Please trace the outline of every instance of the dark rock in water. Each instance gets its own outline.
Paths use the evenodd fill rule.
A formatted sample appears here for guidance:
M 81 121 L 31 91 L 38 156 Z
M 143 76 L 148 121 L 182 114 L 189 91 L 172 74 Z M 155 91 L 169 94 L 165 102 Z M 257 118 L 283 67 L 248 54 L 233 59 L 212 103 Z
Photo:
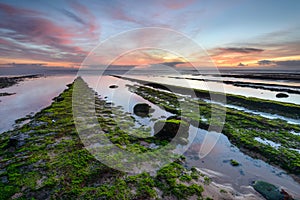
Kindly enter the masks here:
M 3 92 L 5 93 L 0 93 L 0 98 L 2 96 L 6 96 L 15 95 L 17 93 L 11 93 Z
M 64 98 L 60 96 L 57 97 L 52 100 L 55 100 L 56 102 L 60 102 L 64 100 Z
M 140 104 L 136 104 L 134 107 L 133 111 L 135 115 L 142 117 L 147 117 L 149 114 L 151 110 L 151 108 L 150 110 L 151 106 L 145 103 L 138 103 Z
M 289 95 L 284 93 L 280 93 L 276 94 L 276 97 L 279 98 L 285 98 L 289 97 Z
M 284 200 L 294 200 L 294 198 L 283 189 L 281 189 L 281 194 L 283 194 L 284 198 Z
M 106 102 L 104 106 L 106 108 L 111 108 L 114 104 L 111 102 Z
M 183 144 L 185 144 L 189 141 L 187 141 L 189 126 L 188 122 L 187 122 L 179 117 L 175 116 L 176 117 L 170 117 L 166 119 L 168 120 L 161 120 L 155 123 L 154 127 L 155 137 L 161 139 L 171 140 L 176 136 L 178 139 L 178 143 Z
M 108 87 L 114 89 L 117 88 L 119 87 L 116 85 L 111 85 Z
M 288 194 L 284 189 L 280 190 L 280 188 L 270 183 L 269 183 L 262 181 L 255 181 L 254 186 L 253 184 L 254 189 L 258 192 L 265 198 L 268 200 L 293 200 L 292 196 Z

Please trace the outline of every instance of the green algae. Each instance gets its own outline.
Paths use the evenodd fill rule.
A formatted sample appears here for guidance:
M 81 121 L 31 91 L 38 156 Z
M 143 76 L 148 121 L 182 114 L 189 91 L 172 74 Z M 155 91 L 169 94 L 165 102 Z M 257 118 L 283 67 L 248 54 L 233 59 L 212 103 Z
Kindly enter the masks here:
M 231 159 L 230 162 L 231 165 L 234 166 L 239 166 L 240 164 L 239 165 L 238 161 Z

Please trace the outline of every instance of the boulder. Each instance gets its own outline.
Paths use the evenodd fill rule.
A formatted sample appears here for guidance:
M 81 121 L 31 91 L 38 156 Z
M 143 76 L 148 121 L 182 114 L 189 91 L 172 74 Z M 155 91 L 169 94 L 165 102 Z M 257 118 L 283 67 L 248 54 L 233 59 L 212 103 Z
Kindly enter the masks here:
M 116 85 L 110 85 L 109 88 L 114 89 L 119 87 Z
M 133 109 L 134 114 L 141 117 L 147 117 L 149 114 L 151 110 L 150 111 L 151 106 L 146 103 L 138 103 L 140 104 L 136 104 Z
M 166 140 L 172 140 L 176 135 L 176 138 L 178 138 L 177 142 L 181 144 L 186 144 L 187 142 L 188 133 L 189 129 L 189 123 L 186 121 L 177 116 L 173 116 L 175 117 L 170 117 L 166 119 L 168 120 L 160 120 L 154 124 L 154 127 L 155 137 L 159 139 Z
M 276 97 L 279 98 L 285 98 L 289 97 L 289 95 L 284 93 L 280 93 L 276 94 Z
M 64 97 L 60 96 L 56 97 L 52 100 L 54 100 L 57 102 L 60 102 L 64 100 Z
M 265 199 L 270 200 L 291 200 L 293 199 L 286 191 L 282 189 L 280 191 L 280 188 L 270 183 L 262 181 L 255 181 L 253 188 L 262 195 Z

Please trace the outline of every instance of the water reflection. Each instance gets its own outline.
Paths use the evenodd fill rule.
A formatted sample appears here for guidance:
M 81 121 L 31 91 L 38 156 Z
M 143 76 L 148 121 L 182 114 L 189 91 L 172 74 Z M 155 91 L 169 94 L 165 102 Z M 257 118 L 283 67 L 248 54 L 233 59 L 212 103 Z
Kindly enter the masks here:
M 146 76 L 142 75 L 138 76 L 133 77 L 140 80 L 149 80 L 151 77 L 151 81 L 158 83 L 178 86 L 182 86 L 188 84 L 190 87 L 198 89 L 214 91 L 215 92 L 224 92 L 229 94 L 233 94 L 240 95 L 248 97 L 254 97 L 262 99 L 271 100 L 290 103 L 299 104 L 300 104 L 300 95 L 296 94 L 289 94 L 289 97 L 285 98 L 276 98 L 276 95 L 278 92 L 262 89 L 251 88 L 241 87 L 215 82 L 208 82 L 196 80 L 178 79 L 170 78 L 166 76 L 150 76 L 152 77 Z M 223 80 L 219 78 L 218 78 L 218 80 Z
M 64 76 L 54 76 L 42 77 L 33 79 L 29 79 L 11 87 L 0 89 L 0 92 L 16 93 L 15 95 L 0 97 L 0 114 L 1 118 L 0 125 L 0 133 L 12 129 L 16 119 L 22 118 L 29 114 L 32 114 L 42 109 L 51 104 L 53 98 L 59 94 L 65 89 L 67 84 L 71 83 L 74 79 L 74 76 L 70 75 Z

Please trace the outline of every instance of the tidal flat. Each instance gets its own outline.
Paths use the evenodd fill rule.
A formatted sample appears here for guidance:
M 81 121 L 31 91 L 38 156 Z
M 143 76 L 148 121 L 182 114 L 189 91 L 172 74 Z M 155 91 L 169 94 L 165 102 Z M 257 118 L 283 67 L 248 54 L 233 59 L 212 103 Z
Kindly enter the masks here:
M 3 199 L 26 199 L 30 198 L 39 199 L 47 199 L 56 198 L 67 199 L 71 198 L 80 199 L 93 198 L 112 199 L 202 199 L 208 198 L 217 199 L 225 198 L 230 199 L 262 199 L 263 197 L 254 190 L 250 181 L 247 193 L 241 193 L 227 184 L 220 184 L 214 181 L 213 173 L 201 169 L 201 166 L 188 164 L 185 156 L 174 156 L 169 164 L 152 166 L 156 171 L 155 173 L 139 172 L 135 175 L 108 167 L 105 163 L 110 162 L 121 168 L 120 155 L 111 154 L 109 148 L 101 146 L 101 133 L 120 149 L 133 153 L 148 153 L 152 155 L 158 154 L 160 149 L 167 145 L 169 141 L 155 138 L 148 126 L 137 126 L 137 121 L 119 105 L 115 105 L 110 97 L 103 94 L 97 94 L 81 79 L 76 79 L 79 90 L 87 93 L 91 96 L 82 96 L 79 103 L 94 101 L 96 107 L 83 107 L 88 117 L 94 109 L 101 128 L 100 132 L 94 132 L 88 136 L 93 140 L 86 140 L 79 135 L 75 127 L 72 109 L 72 101 L 74 89 L 74 84 L 70 84 L 66 90 L 54 100 L 52 104 L 35 115 L 16 120 L 20 123 L 24 120 L 30 121 L 26 124 L 1 135 L 1 180 L 2 184 L 0 187 L 4 194 L 9 194 Z M 180 123 L 178 119 L 166 119 L 172 116 L 177 116 L 181 114 L 190 120 L 190 124 L 207 130 L 209 123 L 219 125 L 217 121 L 211 121 L 210 116 L 212 110 L 222 113 L 225 107 L 200 100 L 197 96 L 193 99 L 158 89 L 154 87 L 141 85 L 131 82 L 125 86 L 132 93 L 148 101 L 152 108 L 159 110 L 155 105 L 166 110 L 169 114 L 162 118 L 158 119 L 151 118 L 150 121 L 162 121 L 174 123 Z M 297 138 L 294 144 L 282 144 L 284 139 L 293 140 L 298 137 L 299 125 L 289 124 L 282 120 L 270 120 L 254 115 L 231 109 L 229 113 L 233 127 L 225 124 L 228 131 L 239 130 L 233 137 L 242 138 L 238 134 L 245 136 L 240 145 L 228 136 L 231 142 L 237 145 L 242 151 L 255 158 L 264 159 L 264 155 L 256 153 L 252 154 L 247 148 L 243 148 L 244 140 L 248 140 L 263 150 L 269 149 L 270 144 L 277 129 L 287 134 L 277 136 L 275 144 L 281 144 L 275 151 L 289 148 L 289 152 L 296 153 L 298 142 Z M 234 170 L 242 170 L 244 163 L 238 158 L 233 157 L 228 159 L 228 165 Z M 90 151 L 100 148 L 100 155 L 109 158 L 103 162 L 99 161 Z M 178 101 L 188 101 L 189 109 L 180 110 Z M 108 90 L 120 92 L 124 89 L 121 83 L 117 83 L 118 87 L 112 88 L 107 85 Z M 195 108 L 200 107 L 201 118 L 191 112 Z M 88 124 L 84 129 L 93 130 L 92 124 Z M 288 168 L 297 169 L 297 165 L 292 163 Z M 290 171 L 294 178 L 298 176 L 296 172 Z M 147 161 L 147 156 L 138 158 Z M 267 161 L 277 167 L 277 163 Z M 281 186 L 279 182 L 273 183 L 277 186 Z M 249 131 L 245 135 L 243 130 Z M 290 132 L 295 138 L 289 136 Z M 227 161 L 223 160 L 225 166 Z M 261 180 L 257 178 L 252 181 Z M 144 188 L 145 184 L 150 186 Z M 174 145 L 169 148 L 176 148 Z M 126 100 L 121 98 L 121 102 Z M 273 134 L 271 138 L 267 136 Z M 290 193 L 294 194 L 295 190 Z M 165 159 L 169 159 L 166 155 Z
M 160 167 L 154 175 L 144 172 L 134 175 L 111 168 L 98 161 L 84 146 L 75 129 L 72 110 L 72 95 L 74 84 L 70 84 L 64 92 L 54 99 L 52 104 L 30 118 L 30 122 L 16 129 L 1 134 L 0 169 L 0 199 L 100 199 L 209 199 L 213 196 L 217 199 L 225 196 L 234 200 L 236 193 L 232 192 L 228 187 L 224 187 L 211 183 L 210 178 L 203 174 L 195 168 L 188 169 L 183 166 L 184 157 L 180 156 L 170 163 Z M 106 132 L 113 143 L 134 152 L 154 151 L 153 149 L 142 146 L 139 141 L 133 140 L 128 135 L 115 126 L 116 122 L 106 114 L 110 113 L 110 109 L 97 109 L 99 123 L 105 124 Z M 82 79 L 76 79 L 80 89 L 91 94 L 95 94 Z M 98 99 L 95 104 L 103 108 L 107 102 Z M 246 196 L 253 199 L 261 198 L 256 194 Z M 117 155 L 112 155 L 111 160 L 118 160 Z
M 211 124 L 218 126 L 221 119 L 215 118 L 211 118 L 211 113 L 221 113 L 217 116 L 222 117 L 222 111 L 226 112 L 226 117 L 222 133 L 226 135 L 232 143 L 238 146 L 241 150 L 250 155 L 254 156 L 281 167 L 294 175 L 295 179 L 299 182 L 300 166 L 300 154 L 293 149 L 300 147 L 300 138 L 292 133 L 300 131 L 300 126 L 296 124 L 290 124 L 285 121 L 276 119 L 268 119 L 260 116 L 247 113 L 231 108 L 226 108 L 217 104 L 207 102 L 200 99 L 195 99 L 188 97 L 179 97 L 172 93 L 145 86 L 136 86 L 129 86 L 133 92 L 175 114 L 184 116 L 192 120 L 194 124 L 198 124 L 199 128 L 208 129 Z M 245 98 L 241 96 L 233 95 L 227 95 L 227 102 L 236 105 L 250 105 L 262 111 L 272 109 L 272 113 L 282 114 L 283 110 L 294 110 L 289 117 L 299 118 L 299 106 L 294 104 L 281 103 L 272 101 L 261 100 L 254 98 Z M 184 109 L 180 109 L 179 98 L 185 98 L 181 101 L 188 102 L 188 108 Z M 199 91 L 202 99 L 205 94 L 209 96 L 209 92 L 196 90 L 196 96 L 199 97 Z M 270 143 L 264 143 L 255 138 L 267 139 L 278 145 L 270 145 Z M 199 118 L 194 112 L 193 108 L 199 110 L 203 118 Z M 185 88 L 175 88 L 177 92 L 182 94 Z M 152 83 L 144 81 L 143 84 L 150 84 Z M 141 82 L 139 80 L 134 81 Z

